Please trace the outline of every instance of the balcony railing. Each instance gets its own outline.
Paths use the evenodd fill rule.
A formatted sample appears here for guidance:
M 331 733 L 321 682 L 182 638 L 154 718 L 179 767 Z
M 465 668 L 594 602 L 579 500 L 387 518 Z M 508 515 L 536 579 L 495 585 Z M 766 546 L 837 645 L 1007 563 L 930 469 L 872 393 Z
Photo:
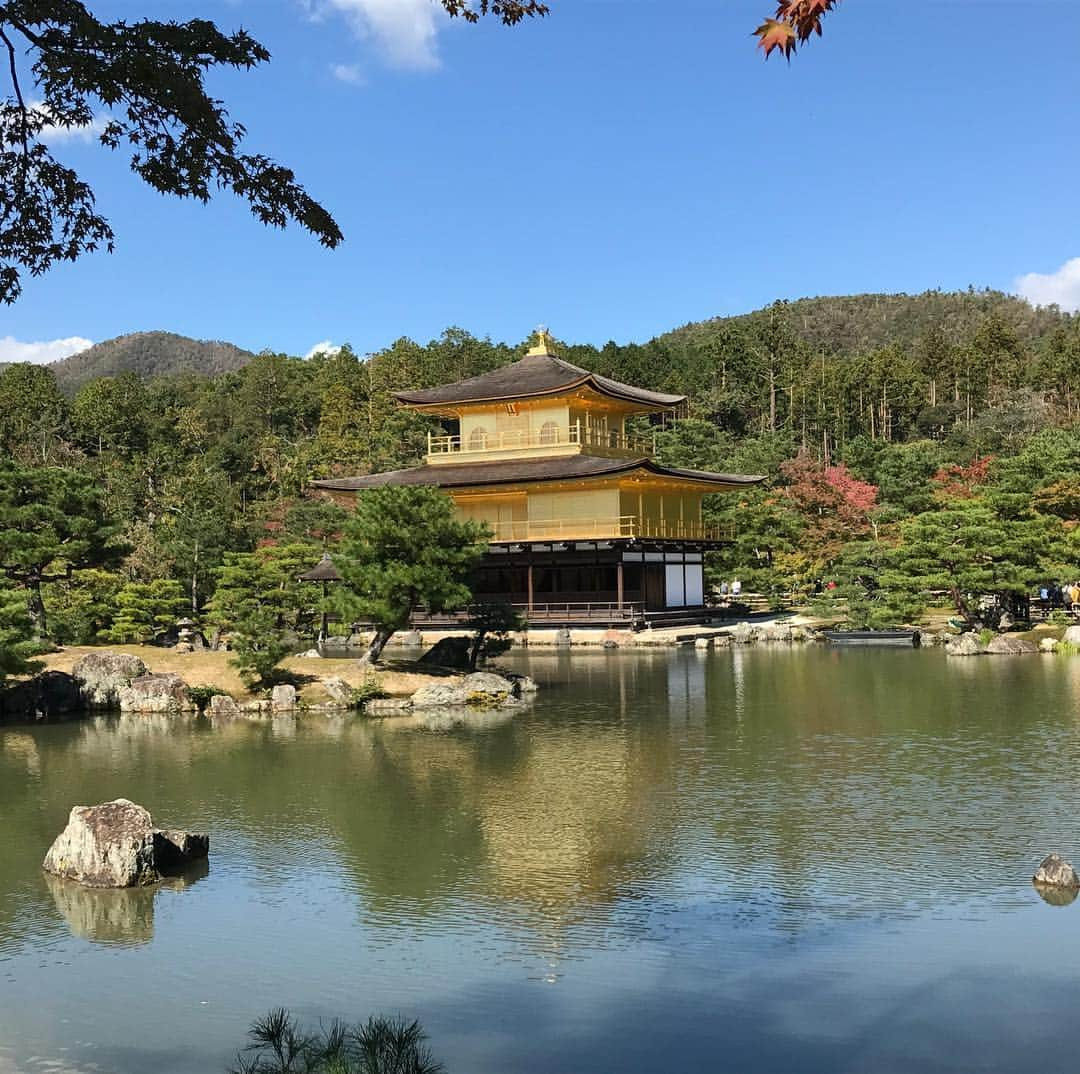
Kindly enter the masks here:
M 605 518 L 589 518 L 546 520 L 526 520 L 494 523 L 489 521 L 487 525 L 493 532 L 492 540 L 497 543 L 508 543 L 528 541 L 551 541 L 656 538 L 726 542 L 734 539 L 734 527 L 729 524 L 707 524 L 695 521 L 641 519 L 636 516 L 620 516 Z
M 587 428 L 578 422 L 566 427 L 550 426 L 532 430 L 516 430 L 493 433 L 474 433 L 468 437 L 428 434 L 428 454 L 432 456 L 487 453 L 499 451 L 526 450 L 570 445 L 591 446 L 638 456 L 650 456 L 655 453 L 655 438 L 623 434 L 619 431 Z

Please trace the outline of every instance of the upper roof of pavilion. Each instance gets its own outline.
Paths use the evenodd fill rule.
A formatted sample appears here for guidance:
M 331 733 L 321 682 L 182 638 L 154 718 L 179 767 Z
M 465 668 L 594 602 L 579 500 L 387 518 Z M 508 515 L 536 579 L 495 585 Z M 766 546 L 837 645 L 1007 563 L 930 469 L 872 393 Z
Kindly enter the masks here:
M 678 408 L 686 402 L 686 396 L 649 391 L 596 374 L 565 361 L 552 352 L 552 338 L 545 329 L 539 329 L 537 343 L 522 359 L 493 371 L 454 383 L 433 388 L 395 393 L 396 400 L 405 405 L 422 409 L 439 409 L 456 405 L 472 405 L 490 402 L 496 403 L 562 395 L 588 388 L 598 395 L 633 405 L 636 409 L 654 411 Z

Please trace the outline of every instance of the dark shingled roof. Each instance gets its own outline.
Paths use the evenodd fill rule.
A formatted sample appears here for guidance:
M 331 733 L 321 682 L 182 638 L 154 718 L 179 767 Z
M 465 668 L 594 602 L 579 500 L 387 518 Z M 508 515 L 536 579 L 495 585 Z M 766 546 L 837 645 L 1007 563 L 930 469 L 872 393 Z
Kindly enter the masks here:
M 317 487 L 333 491 L 354 491 L 390 485 L 424 485 L 448 488 L 463 488 L 527 482 L 538 482 L 611 476 L 641 469 L 659 476 L 688 479 L 718 486 L 748 486 L 760 483 L 765 477 L 754 475 L 720 474 L 666 467 L 648 458 L 612 459 L 583 455 L 561 456 L 563 457 L 463 464 L 429 465 L 353 478 L 316 480 L 312 483 Z
M 518 361 L 488 373 L 451 384 L 428 389 L 395 393 L 395 397 L 403 404 L 419 406 L 510 400 L 557 394 L 583 386 L 587 386 L 604 395 L 633 403 L 663 409 L 676 407 L 685 402 L 686 396 L 657 393 L 638 388 L 589 372 L 550 354 L 538 355 L 530 354 Z
M 315 582 L 339 582 L 341 578 L 329 554 L 325 552 L 316 566 L 310 570 L 299 575 L 299 580 Z

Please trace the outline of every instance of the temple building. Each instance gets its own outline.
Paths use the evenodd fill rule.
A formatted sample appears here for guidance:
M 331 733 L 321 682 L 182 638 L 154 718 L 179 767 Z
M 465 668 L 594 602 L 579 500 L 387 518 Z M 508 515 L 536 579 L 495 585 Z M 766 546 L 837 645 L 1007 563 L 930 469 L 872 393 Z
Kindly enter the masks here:
M 731 539 L 732 534 L 704 522 L 702 497 L 756 485 L 763 477 L 700 472 L 663 466 L 654 459 L 654 438 L 635 436 L 628 428 L 628 419 L 647 415 L 653 423 L 685 414 L 686 397 L 639 389 L 581 369 L 554 355 L 551 337 L 541 329 L 537 343 L 524 358 L 492 372 L 441 387 L 396 393 L 400 404 L 442 420 L 444 434 L 429 434 L 426 460 L 422 466 L 384 473 L 314 482 L 346 505 L 358 491 L 384 485 L 431 485 L 447 491 L 462 516 L 485 522 L 493 533 L 490 547 L 472 583 L 477 600 L 508 600 L 532 623 L 633 625 L 692 619 L 705 608 L 703 553 Z

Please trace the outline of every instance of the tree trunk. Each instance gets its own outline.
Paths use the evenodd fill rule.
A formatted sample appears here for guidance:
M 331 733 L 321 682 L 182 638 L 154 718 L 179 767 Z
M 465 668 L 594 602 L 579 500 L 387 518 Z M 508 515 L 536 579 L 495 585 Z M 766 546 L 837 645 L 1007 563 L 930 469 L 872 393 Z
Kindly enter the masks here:
M 394 631 L 386 628 L 378 628 L 375 633 L 361 662 L 368 665 L 373 665 L 377 663 L 385 646 L 393 635 Z
M 469 648 L 468 661 L 469 671 L 476 672 L 480 656 L 483 650 L 483 645 L 486 635 L 486 631 L 477 631 L 472 640 Z
M 969 626 L 977 626 L 977 620 L 971 611 L 964 597 L 959 588 L 954 586 L 951 591 L 954 606 Z
M 199 545 L 197 540 L 194 546 L 194 554 L 191 581 L 191 610 L 193 618 L 198 616 L 197 590 L 199 555 Z
M 41 580 L 39 575 L 30 575 L 25 582 L 29 592 L 28 601 L 28 611 L 34 625 L 35 638 L 39 640 L 47 636 L 47 616 L 41 592 Z

